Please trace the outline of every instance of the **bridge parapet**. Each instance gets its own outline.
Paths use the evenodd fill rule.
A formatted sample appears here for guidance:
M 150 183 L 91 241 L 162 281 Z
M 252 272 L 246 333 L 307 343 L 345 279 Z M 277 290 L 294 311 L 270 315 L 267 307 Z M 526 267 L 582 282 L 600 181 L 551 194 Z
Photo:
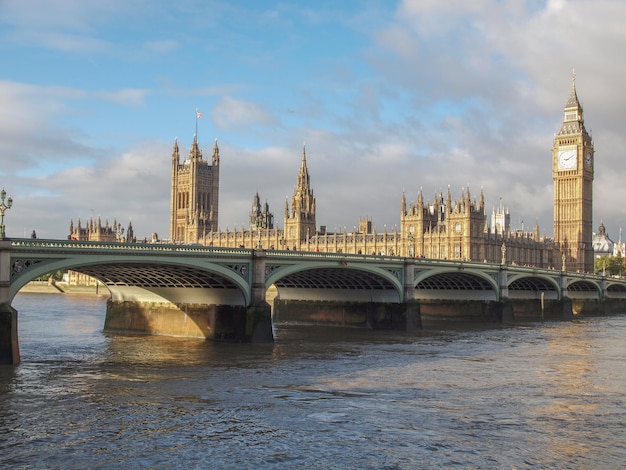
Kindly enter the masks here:
M 90 252 L 97 251 L 134 252 L 164 254 L 172 253 L 181 254 L 189 254 L 226 255 L 230 256 L 235 255 L 250 256 L 254 250 L 245 248 L 232 248 L 210 247 L 192 245 L 170 244 L 132 243 L 106 242 L 82 241 L 72 241 L 36 239 L 11 239 L 6 242 L 13 251 L 39 251 L 43 250 L 48 251 L 66 252 L 66 250 L 72 252 Z
M 202 269 L 215 269 L 220 266 L 238 272 L 245 277 L 246 286 L 236 281 L 247 293 L 246 297 L 249 301 L 260 298 L 260 289 L 258 295 L 251 295 L 252 284 L 256 282 L 260 286 L 261 278 L 267 282 L 280 277 L 287 271 L 302 271 L 324 267 L 339 266 L 347 268 L 346 273 L 357 270 L 389 279 L 398 291 L 401 302 L 413 298 L 412 291 L 422 279 L 442 272 L 457 272 L 461 275 L 480 277 L 493 284 L 496 299 L 508 298 L 512 282 L 519 282 L 522 277 L 541 279 L 558 287 L 556 293 L 559 298 L 569 297 L 571 289 L 597 291 L 600 298 L 606 297 L 609 290 L 615 295 L 626 291 L 626 279 L 607 279 L 595 274 L 563 272 L 558 270 L 512 265 L 489 264 L 484 262 L 401 257 L 382 255 L 276 250 L 255 250 L 244 248 L 228 248 L 193 245 L 78 241 L 72 240 L 20 239 L 2 240 L 4 253 L 8 253 L 12 262 L 18 261 L 15 267 L 5 261 L 2 274 L 11 282 L 19 277 L 24 282 L 32 274 L 24 275 L 25 267 L 20 264 L 21 258 L 28 260 L 29 268 L 37 261 L 54 259 L 59 260 L 56 264 L 47 263 L 52 268 L 62 267 L 62 258 L 72 256 L 77 260 L 82 257 L 92 256 L 90 263 L 98 256 L 106 256 L 112 262 L 121 262 L 125 258 L 144 262 L 159 263 L 178 262 L 185 259 L 203 260 L 201 267 L 198 260 L 193 266 Z M 256 263 L 262 263 L 264 270 L 256 275 L 256 281 L 252 279 Z M 527 284 L 534 290 L 542 290 L 541 281 Z M 15 293 L 19 283 L 4 298 L 9 301 Z M 413 288 L 407 283 L 409 279 L 413 280 Z M 44 270 L 42 262 L 38 271 Z M 518 284 L 516 296 L 520 295 Z

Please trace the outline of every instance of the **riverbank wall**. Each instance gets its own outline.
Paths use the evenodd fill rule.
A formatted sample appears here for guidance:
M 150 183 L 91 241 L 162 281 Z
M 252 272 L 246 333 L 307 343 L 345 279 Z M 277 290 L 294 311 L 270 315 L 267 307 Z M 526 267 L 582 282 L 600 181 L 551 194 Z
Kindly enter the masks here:
M 52 283 L 48 281 L 31 281 L 19 290 L 20 293 L 53 294 L 91 295 L 96 296 L 109 297 L 111 292 L 103 285 L 94 286 L 80 285 L 72 285 L 62 282 L 58 282 Z

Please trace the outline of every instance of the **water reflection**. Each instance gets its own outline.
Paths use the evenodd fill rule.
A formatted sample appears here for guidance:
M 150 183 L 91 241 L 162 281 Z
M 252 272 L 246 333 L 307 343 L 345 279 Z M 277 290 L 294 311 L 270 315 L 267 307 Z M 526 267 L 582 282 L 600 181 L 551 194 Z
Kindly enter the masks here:
M 333 328 L 286 326 L 278 328 L 274 345 L 221 344 L 197 339 L 103 335 L 104 307 L 91 299 L 54 298 L 23 298 L 19 302 L 23 363 L 17 368 L 0 368 L 0 466 L 70 468 L 171 467 L 280 468 L 422 468 L 427 467 L 516 468 L 533 466 L 543 468 L 617 468 L 626 460 L 625 401 L 626 352 L 622 345 L 626 319 L 618 317 L 508 327 L 426 330 L 414 334 Z

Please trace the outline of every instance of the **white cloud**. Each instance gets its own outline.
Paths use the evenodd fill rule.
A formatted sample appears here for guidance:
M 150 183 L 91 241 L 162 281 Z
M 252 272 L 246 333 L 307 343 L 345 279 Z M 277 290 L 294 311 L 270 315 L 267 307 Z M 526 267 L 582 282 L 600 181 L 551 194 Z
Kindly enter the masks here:
M 151 92 L 150 90 L 142 89 L 121 89 L 123 90 L 107 91 L 99 91 L 94 93 L 94 96 L 100 99 L 117 103 L 124 106 L 140 106 L 144 104 L 145 99 Z
M 9 220 L 8 230 L 36 226 L 41 236 L 66 234 L 69 217 L 88 216 L 92 208 L 103 216 L 132 219 L 138 233 L 167 235 L 169 215 L 170 144 L 160 143 L 179 132 L 181 115 L 192 116 L 196 106 L 204 113 L 200 135 L 218 136 L 222 156 L 220 226 L 246 224 L 254 192 L 267 200 L 280 226 L 285 198 L 291 196 L 301 158 L 302 143 L 307 142 L 307 159 L 318 206 L 318 224 L 353 227 L 361 216 L 372 216 L 378 229 L 399 223 L 399 204 L 403 189 L 412 201 L 421 187 L 427 200 L 450 185 L 454 199 L 467 184 L 475 197 L 483 186 L 488 209 L 500 199 L 511 208 L 514 221 L 523 219 L 528 228 L 538 218 L 542 232 L 552 233 L 551 155 L 553 134 L 560 126 L 562 110 L 569 93 L 571 69 L 577 69 L 577 88 L 596 144 L 595 227 L 602 218 L 611 234 L 626 216 L 620 183 L 626 176 L 622 155 L 626 132 L 622 117 L 626 99 L 620 94 L 626 71 L 619 58 L 626 43 L 626 4 L 615 0 L 526 2 L 485 0 L 403 1 L 389 14 L 385 2 L 347 14 L 340 4 L 313 10 L 281 5 L 256 12 L 227 3 L 212 5 L 213 14 L 202 17 L 192 3 L 180 2 L 139 14 L 142 5 L 60 1 L 54 16 L 49 2 L 38 3 L 30 23 L 22 10 L 33 6 L 12 1 L 3 38 L 33 47 L 60 51 L 62 74 L 26 79 L 24 74 L 0 83 L 0 162 L 16 203 Z M 317 47 L 317 35 L 341 25 L 354 45 L 339 40 L 334 48 Z M 74 58 L 89 51 L 89 63 Z M 32 27 L 42 35 L 27 39 Z M 186 154 L 189 143 L 181 144 L 181 153 Z M 211 140 L 204 155 L 210 156 Z
M 258 104 L 254 102 L 234 98 L 227 96 L 219 100 L 211 111 L 212 119 L 220 129 L 227 131 L 231 131 L 235 130 L 241 132 L 249 131 L 256 126 L 268 126 L 273 124 L 277 121 Z

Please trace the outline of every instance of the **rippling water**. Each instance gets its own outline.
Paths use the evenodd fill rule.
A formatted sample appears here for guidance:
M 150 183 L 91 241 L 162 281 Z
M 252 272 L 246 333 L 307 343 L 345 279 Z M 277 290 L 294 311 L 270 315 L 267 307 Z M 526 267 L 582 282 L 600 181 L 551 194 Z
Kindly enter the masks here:
M 18 309 L 22 363 L 17 367 L 0 367 L 0 466 L 4 468 L 344 468 L 621 468 L 626 460 L 626 351 L 623 340 L 626 333 L 626 316 L 581 319 L 568 322 L 447 330 L 425 330 L 415 335 L 305 326 L 277 328 L 275 345 L 218 344 L 200 340 L 133 336 L 105 336 L 101 331 L 104 320 L 104 300 L 87 297 L 19 293 L 13 304 Z

